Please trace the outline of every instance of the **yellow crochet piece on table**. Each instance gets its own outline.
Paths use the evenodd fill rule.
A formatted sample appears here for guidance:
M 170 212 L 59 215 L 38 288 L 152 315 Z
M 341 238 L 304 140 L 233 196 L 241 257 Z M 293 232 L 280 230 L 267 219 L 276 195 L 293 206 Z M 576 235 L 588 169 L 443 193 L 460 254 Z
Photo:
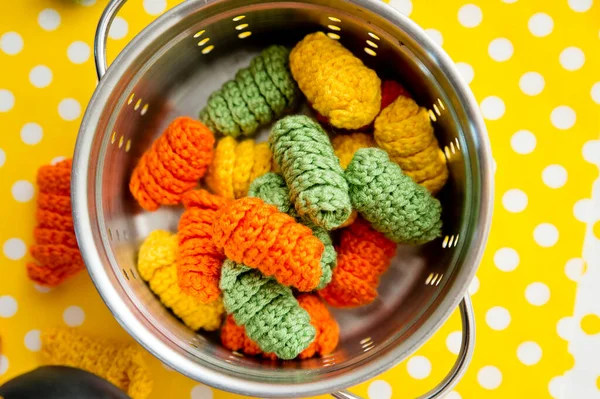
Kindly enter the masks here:
M 219 328 L 223 319 L 225 310 L 221 298 L 207 304 L 202 303 L 195 298 L 184 294 L 179 287 L 177 280 L 177 268 L 175 263 L 178 245 L 177 235 L 166 231 L 156 230 L 151 233 L 144 241 L 140 247 L 138 257 L 138 270 L 142 279 L 148 282 L 151 289 L 166 307 L 171 309 L 187 326 L 194 330 L 203 329 L 209 331 L 213 331 Z

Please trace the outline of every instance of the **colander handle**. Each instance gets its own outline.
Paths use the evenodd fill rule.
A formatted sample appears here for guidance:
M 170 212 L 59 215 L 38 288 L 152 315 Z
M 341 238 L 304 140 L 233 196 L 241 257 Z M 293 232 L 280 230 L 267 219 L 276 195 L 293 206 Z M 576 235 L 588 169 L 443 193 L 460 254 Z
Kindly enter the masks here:
M 456 362 L 450 371 L 442 381 L 437 386 L 427 393 L 418 397 L 417 399 L 433 399 L 445 397 L 457 383 L 461 379 L 469 364 L 473 354 L 475 343 L 475 327 L 474 314 L 470 297 L 467 293 L 463 299 L 459 306 L 463 330 L 461 346 Z M 362 398 L 347 391 L 341 391 L 330 394 L 335 398 L 340 399 L 362 399 Z
M 101 79 L 106 72 L 107 68 L 107 58 L 106 53 L 107 41 L 110 27 L 116 15 L 125 3 L 128 0 L 111 0 L 104 10 L 97 26 L 94 45 L 94 52 L 96 68 L 98 79 Z

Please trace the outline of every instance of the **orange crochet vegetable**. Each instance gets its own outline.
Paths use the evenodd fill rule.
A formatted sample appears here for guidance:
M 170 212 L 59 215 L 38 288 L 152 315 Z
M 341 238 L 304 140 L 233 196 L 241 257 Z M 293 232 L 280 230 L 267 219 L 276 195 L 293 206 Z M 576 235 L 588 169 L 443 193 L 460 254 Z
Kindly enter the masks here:
M 377 287 L 379 283 L 379 277 L 388 269 L 396 251 L 396 244 L 372 228 L 369 223 L 359 217 L 353 224 L 342 231 L 340 243 L 338 250 L 338 263 L 333 273 L 332 282 L 319 292 L 320 296 L 329 304 L 336 307 L 355 307 L 371 303 L 377 296 Z
M 259 270 L 266 276 L 272 276 L 283 285 L 296 287 L 299 291 L 311 291 L 317 287 L 322 273 L 320 263 L 321 256 L 324 250 L 324 244 L 313 235 L 311 229 L 296 222 L 294 218 L 277 210 L 275 206 L 269 205 L 257 198 L 246 197 L 232 202 L 219 209 L 214 225 L 214 242 L 219 249 L 223 249 L 226 256 L 231 260 Z
M 196 186 L 199 179 L 203 177 L 212 159 L 215 139 L 212 132 L 200 122 L 187 117 L 179 117 L 172 122 L 163 133 L 142 156 L 132 174 L 129 187 L 132 194 L 138 202 L 145 210 L 152 211 L 158 209 L 160 205 L 174 205 L 180 203 L 183 194 Z
M 85 267 L 78 246 L 74 231 L 71 210 L 70 192 L 71 170 L 72 164 L 71 160 L 66 160 L 54 165 L 48 165 L 40 167 L 37 177 L 37 183 L 39 191 L 36 216 L 38 224 L 34 230 L 35 244 L 30 247 L 31 254 L 40 264 L 30 263 L 26 265 L 29 278 L 39 284 L 47 286 L 56 286 Z
M 314 341 L 297 356 L 301 359 L 307 359 L 317 355 L 323 356 L 332 353 L 335 349 L 339 341 L 339 326 L 323 303 L 316 295 L 310 294 L 301 294 L 297 299 L 300 306 L 306 310 L 310 316 L 310 322 L 316 330 L 316 336 Z M 230 350 L 239 351 L 251 356 L 261 354 L 264 358 L 277 359 L 273 353 L 263 353 L 256 343 L 248 338 L 246 334 L 243 326 L 238 326 L 233 319 L 233 315 L 229 315 L 221 330 L 221 339 L 223 346 Z
M 219 283 L 221 266 L 225 258 L 221 250 L 216 247 L 212 239 L 213 224 L 218 209 L 228 202 L 225 199 L 209 193 L 204 190 L 194 190 L 183 195 L 183 202 L 186 209 L 180 220 L 178 230 L 178 252 L 176 262 L 179 286 L 183 292 L 196 298 L 203 303 L 208 303 L 218 299 L 220 294 Z

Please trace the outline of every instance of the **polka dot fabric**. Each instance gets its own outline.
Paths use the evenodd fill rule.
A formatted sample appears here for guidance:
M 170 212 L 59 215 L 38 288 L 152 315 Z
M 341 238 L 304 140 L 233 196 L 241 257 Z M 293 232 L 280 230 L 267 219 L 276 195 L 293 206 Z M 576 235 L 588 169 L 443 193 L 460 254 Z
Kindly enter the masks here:
M 600 69 L 600 0 L 390 0 L 390 4 L 422 26 L 449 53 L 480 104 L 488 126 L 496 171 L 496 201 L 493 228 L 482 264 L 470 287 L 477 319 L 477 348 L 471 367 L 447 399 L 526 397 L 557 398 L 564 394 L 583 399 L 598 397 L 598 362 L 599 352 L 593 344 L 599 327 L 597 293 L 585 291 L 600 272 L 600 260 L 592 258 L 600 243 L 600 136 L 600 78 L 596 72 Z M 3 222 L 0 228 L 0 329 L 3 341 L 0 368 L 0 383 L 41 364 L 39 332 L 55 326 L 77 326 L 80 331 L 122 341 L 131 341 L 106 308 L 86 273 L 78 274 L 58 288 L 44 288 L 26 279 L 25 264 L 32 260 L 26 248 L 33 243 L 37 189 L 31 190 L 39 166 L 71 157 L 81 116 L 96 84 L 92 52 L 94 30 L 106 1 L 83 0 L 76 4 L 66 1 L 35 0 L 28 2 L 6 2 L 0 15 L 0 127 L 0 201 L 3 205 Z M 452 365 L 460 342 L 460 317 L 457 312 L 420 351 L 393 369 L 350 390 L 369 399 L 414 398 L 437 384 Z M 122 9 L 108 39 L 109 61 L 145 26 L 180 0 L 130 0 Z M 174 373 L 148 354 L 147 359 L 155 383 L 151 399 L 167 397 L 231 399 L 240 397 L 213 389 Z M 573 371 L 575 367 L 590 366 L 584 374 Z

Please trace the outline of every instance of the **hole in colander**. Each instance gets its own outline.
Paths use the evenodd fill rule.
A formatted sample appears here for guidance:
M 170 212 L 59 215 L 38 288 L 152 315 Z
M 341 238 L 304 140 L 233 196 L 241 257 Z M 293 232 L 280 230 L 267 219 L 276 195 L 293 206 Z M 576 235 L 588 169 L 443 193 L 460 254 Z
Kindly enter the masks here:
M 249 26 L 248 24 L 241 24 L 239 25 L 238 25 L 234 28 L 237 30 L 242 30 Z
M 458 138 L 455 138 L 456 146 L 458 151 L 460 151 L 461 150 L 460 145 Z
M 455 236 L 453 235 L 451 235 L 450 238 L 448 245 L 448 247 L 452 247 L 453 245 L 454 240 Z
M 375 51 L 370 48 L 366 47 L 364 49 L 365 53 L 366 53 L 372 56 L 376 56 L 378 54 Z
M 129 151 L 131 147 L 131 141 L 132 140 L 128 139 L 125 146 L 125 151 L 128 152 L 129 152 Z
M 239 15 L 241 16 L 237 16 L 233 18 L 233 22 L 234 21 L 236 22 L 241 20 L 245 18 L 245 15 Z
M 444 275 L 442 274 L 440 274 L 438 279 L 434 282 L 436 283 L 432 283 L 432 285 L 438 286 L 440 283 Z
M 202 30 L 198 32 L 192 37 L 197 38 L 201 36 L 205 33 L 205 30 Z
M 454 245 L 454 247 L 456 247 L 458 243 L 459 238 L 459 234 L 457 234 L 455 238 Z
M 366 40 L 366 43 L 370 46 L 374 48 L 378 48 L 378 45 L 372 41 L 370 40 Z
M 142 116 L 146 114 L 148 110 L 149 106 L 148 102 L 147 104 L 144 105 L 140 113 Z
M 434 277 L 434 273 L 430 273 L 426 280 L 425 279 L 425 284 L 428 285 L 429 285 L 431 281 L 432 281 Z
M 200 41 L 199 41 L 197 45 L 201 47 L 202 46 L 206 44 L 206 43 L 210 41 L 210 38 L 206 37 L 208 38 L 205 38 Z
M 235 356 L 240 357 L 244 357 L 244 355 L 243 354 L 236 351 L 232 351 L 232 354 Z
M 206 47 L 202 50 L 202 54 L 206 55 L 207 54 L 211 52 L 214 48 L 214 45 L 210 45 Z
M 124 269 L 122 269 L 122 271 L 126 279 L 129 280 L 129 276 L 126 270 Z
M 135 93 L 132 93 L 129 98 L 127 104 L 130 105 L 132 103 L 135 96 Z
M 341 28 L 335 25 L 328 25 L 328 28 L 331 30 L 336 31 L 340 31 L 341 29 Z
M 116 132 L 113 132 L 111 138 L 111 144 L 114 144 L 116 139 Z
M 451 154 L 448 146 L 445 146 L 444 148 L 444 152 L 446 156 L 447 159 L 449 160 L 451 158 Z
M 141 104 L 142 100 L 140 97 L 136 103 L 134 107 L 134 111 L 135 110 L 137 111 L 139 108 Z
M 450 149 L 453 155 L 454 154 L 456 153 L 456 152 L 454 144 L 454 142 L 450 142 Z
M 340 39 L 340 35 L 339 35 L 335 33 L 329 32 L 328 31 L 327 36 L 330 38 L 334 40 L 338 40 Z
M 431 120 L 434 122 L 438 121 L 436 116 L 433 112 L 434 111 L 430 110 L 428 112 Z
M 444 111 L 445 109 L 445 107 L 441 99 L 439 97 L 438 100 L 437 100 L 440 106 Z
M 442 247 L 445 248 L 447 247 L 449 239 L 449 236 L 445 236 L 444 241 L 443 239 Z
M 124 141 L 124 137 L 122 135 L 119 140 L 118 146 L 120 149 L 123 145 Z
M 247 38 L 247 37 L 251 36 L 252 32 L 250 31 L 246 31 L 241 33 L 237 36 L 241 39 Z
M 133 278 L 134 279 L 138 280 L 137 279 L 137 276 L 134 270 L 130 268 L 130 270 L 129 268 L 130 274 Z
M 328 18 L 329 20 L 335 22 L 339 22 L 337 23 L 341 22 L 341 19 L 340 19 L 336 17 L 329 16 Z
M 120 241 L 120 235 L 119 230 L 115 230 L 115 233 L 117 241 Z
M 433 109 L 434 107 L 435 113 L 439 116 L 441 116 L 441 112 L 437 106 L 437 104 L 433 104 Z
M 377 40 L 382 40 L 377 35 L 371 32 L 368 32 L 368 35 L 374 39 Z
M 113 240 L 113 236 L 111 230 L 109 229 L 106 231 L 108 232 L 109 240 L 111 241 Z

